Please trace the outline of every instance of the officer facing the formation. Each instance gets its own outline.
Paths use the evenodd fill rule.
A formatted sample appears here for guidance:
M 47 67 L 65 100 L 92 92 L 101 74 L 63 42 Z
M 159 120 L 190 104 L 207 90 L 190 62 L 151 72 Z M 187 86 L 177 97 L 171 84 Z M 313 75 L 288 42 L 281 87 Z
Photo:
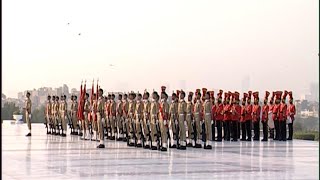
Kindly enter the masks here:
M 254 98 L 254 104 L 252 110 L 252 118 L 254 129 L 254 136 L 253 140 L 255 141 L 259 141 L 260 139 L 260 116 L 261 108 L 259 104 L 259 94 L 258 92 L 254 92 L 253 94 Z
M 261 118 L 263 129 L 263 139 L 260 141 L 268 141 L 268 126 L 267 128 L 268 120 L 269 107 L 268 102 L 268 97 L 270 94 L 267 90 L 266 92 L 264 102 L 264 104 L 262 108 L 262 120 Z
M 27 92 L 26 97 L 25 104 L 24 108 L 23 108 L 25 112 L 25 116 L 29 132 L 26 136 L 31 136 L 31 109 L 32 105 L 30 97 L 30 94 L 31 96 L 30 92 Z
M 52 111 L 51 110 L 52 107 L 51 102 L 51 97 L 52 96 L 48 95 L 46 104 L 45 115 L 46 124 L 47 130 L 47 134 L 51 134 L 51 118 L 52 120 L 51 115 Z
M 287 140 L 292 140 L 293 132 L 293 124 L 295 117 L 294 117 L 296 113 L 296 109 L 294 104 L 293 103 L 293 98 L 291 90 L 288 94 L 289 94 L 289 104 L 287 113 L 288 119 L 288 123 L 289 135 Z
M 97 147 L 98 148 L 105 148 L 104 141 L 104 131 L 102 119 L 104 116 L 105 111 L 104 106 L 105 108 L 104 104 L 103 91 L 102 89 L 99 89 L 99 95 L 97 103 L 97 111 L 96 113 L 97 117 L 97 121 L 99 137 L 100 143 Z

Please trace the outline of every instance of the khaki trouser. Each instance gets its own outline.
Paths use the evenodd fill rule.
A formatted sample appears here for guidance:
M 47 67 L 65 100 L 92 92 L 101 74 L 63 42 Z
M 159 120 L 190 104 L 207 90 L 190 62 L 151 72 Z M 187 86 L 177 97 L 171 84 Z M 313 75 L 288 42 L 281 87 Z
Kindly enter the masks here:
M 182 143 L 186 141 L 186 136 L 185 121 L 185 115 L 183 114 L 179 114 L 179 140 L 181 143 L 179 144 L 185 145 Z
M 105 120 L 105 124 L 104 128 L 106 128 L 107 130 L 108 133 L 108 130 L 110 127 L 110 119 L 108 115 L 106 115 Z
M 192 119 L 192 115 L 191 114 L 187 114 L 186 118 L 188 129 L 188 137 L 189 139 L 193 139 L 194 137 L 193 136 L 193 132 Z
M 131 133 L 133 129 L 132 124 L 133 118 L 133 114 L 129 114 L 129 116 L 126 120 L 126 128 L 129 138 L 133 138 L 133 134 Z
M 46 122 L 48 129 L 50 128 L 51 118 L 51 117 L 48 113 L 46 116 Z
M 75 110 L 72 115 L 72 121 L 73 127 L 76 131 L 78 129 L 77 122 L 77 113 Z
M 96 131 L 97 133 L 98 129 L 97 120 L 94 120 L 90 123 L 92 123 L 92 127 L 93 131 Z
M 60 117 L 59 113 L 56 113 L 55 118 L 55 129 L 57 129 L 58 131 L 59 127 L 58 126 L 61 120 L 60 121 Z
M 31 131 L 31 120 L 29 116 L 30 114 L 26 111 L 25 115 L 26 119 L 26 122 L 29 130 Z
M 55 112 L 54 111 L 52 118 L 53 129 L 56 129 L 57 123 L 56 116 L 57 116 Z
M 98 111 L 97 114 L 97 127 L 99 136 L 99 140 L 103 140 L 104 136 L 104 129 L 102 123 L 102 117 L 100 113 Z
M 176 135 L 177 131 L 176 133 L 176 128 L 174 116 L 171 116 L 170 119 L 170 123 L 169 121 L 173 135 L 173 140 L 176 140 Z
M 111 125 L 111 136 L 114 136 L 115 134 L 116 131 L 117 133 L 115 126 L 115 116 L 109 116 L 109 125 L 110 123 L 109 128 Z
M 117 115 L 116 118 L 116 127 L 118 132 L 121 133 L 122 131 L 123 123 L 122 125 L 122 120 L 121 116 Z
M 82 128 L 80 129 L 84 130 L 84 132 L 87 130 L 89 130 L 89 126 L 88 113 L 85 113 L 84 116 L 84 120 L 82 122 Z
M 143 120 L 143 132 L 145 137 L 145 141 L 147 142 L 150 141 L 149 136 L 150 131 L 147 125 L 148 118 L 147 120 L 146 116 Z
M 196 125 L 197 134 L 197 138 L 198 140 L 202 139 L 201 136 L 202 130 L 202 126 L 201 128 L 200 122 L 201 118 L 199 112 L 197 115 L 197 112 L 194 116 Z
M 160 125 L 161 135 L 161 140 L 162 144 L 167 143 L 168 135 L 167 136 L 168 128 L 168 123 L 170 123 L 166 120 L 161 120 L 159 121 Z M 164 121 L 166 121 L 166 125 L 164 125 Z
M 137 140 L 141 140 L 141 133 L 142 133 L 141 129 L 142 115 L 137 115 L 135 123 L 136 129 L 136 134 Z
M 212 133 L 211 118 L 211 113 L 207 113 L 207 115 L 206 113 L 204 117 L 205 117 L 204 121 L 205 119 L 205 124 L 206 136 L 206 140 L 208 141 L 212 141 Z
M 156 133 L 157 135 L 156 125 L 157 115 L 151 115 L 151 119 L 150 124 L 151 134 L 150 132 L 151 136 L 151 140 L 152 142 L 156 142 Z M 155 146 L 155 144 L 152 145 Z
M 125 131 L 122 133 L 126 134 L 127 132 L 127 117 L 126 116 L 122 116 L 121 120 L 123 129 Z
M 62 131 L 63 129 L 66 133 L 67 129 L 66 114 L 66 112 L 61 112 L 61 117 Z

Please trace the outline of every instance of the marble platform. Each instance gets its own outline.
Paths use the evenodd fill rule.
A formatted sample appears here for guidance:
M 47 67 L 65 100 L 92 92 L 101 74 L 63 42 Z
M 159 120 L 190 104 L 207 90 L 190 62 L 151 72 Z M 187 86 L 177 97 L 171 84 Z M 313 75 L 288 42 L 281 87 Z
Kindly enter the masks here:
M 305 180 L 312 179 L 319 179 L 319 142 L 296 140 L 289 142 L 278 142 L 273 141 L 265 142 L 215 142 L 212 150 L 196 149 L 190 148 L 185 151 L 181 151 L 176 149 L 172 149 L 167 152 L 153 151 L 139 148 L 127 147 L 124 142 L 106 141 L 106 149 L 96 149 L 97 142 L 83 141 L 77 136 L 70 136 L 65 137 L 46 135 L 46 131 L 43 124 L 33 124 L 32 137 L 24 137 L 27 132 L 27 124 L 13 125 L 9 123 L 2 123 L 2 177 L 4 180 L 15 179 L 20 179 L 45 180 L 52 179 L 56 180 L 61 179 L 65 180 L 70 179 L 92 179 L 96 180 L 101 179 L 177 179 L 230 179 L 234 180 L 243 179 L 249 180 L 250 179 L 301 179 Z

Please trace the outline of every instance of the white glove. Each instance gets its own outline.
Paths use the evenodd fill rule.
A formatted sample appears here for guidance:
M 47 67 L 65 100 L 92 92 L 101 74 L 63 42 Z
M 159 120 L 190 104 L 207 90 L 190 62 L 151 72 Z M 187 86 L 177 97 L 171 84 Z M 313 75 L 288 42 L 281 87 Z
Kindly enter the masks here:
M 175 120 L 175 124 L 178 125 L 178 120 Z
M 215 123 L 213 122 L 215 121 L 211 120 L 211 124 Z
M 167 125 L 167 120 L 164 120 L 164 125 Z
M 158 118 L 156 121 L 157 125 L 159 122 Z
M 184 121 L 184 125 L 187 126 L 187 121 Z
M 31 119 L 31 114 L 29 114 L 29 119 Z
M 102 122 L 103 127 L 105 124 L 105 119 L 103 117 L 101 120 Z

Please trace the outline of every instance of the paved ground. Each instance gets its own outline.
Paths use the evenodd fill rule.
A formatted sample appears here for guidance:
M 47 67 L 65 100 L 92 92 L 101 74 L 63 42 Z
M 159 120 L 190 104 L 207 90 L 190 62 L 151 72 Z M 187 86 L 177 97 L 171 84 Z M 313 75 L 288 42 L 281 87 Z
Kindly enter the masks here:
M 19 125 L 13 125 L 5 123 L 2 126 L 2 177 L 4 180 L 11 179 L 43 179 L 65 179 L 132 179 L 231 179 L 235 180 L 240 179 L 301 179 L 305 180 L 310 179 L 319 179 L 319 142 L 294 140 L 293 142 L 225 142 L 215 143 L 212 150 L 196 149 L 189 148 L 187 151 L 181 151 L 174 149 L 164 152 L 154 151 L 127 147 L 125 143 L 119 142 L 107 141 L 106 145 L 106 149 L 96 149 L 96 142 L 81 141 L 79 137 L 69 136 L 65 138 L 56 136 L 45 135 L 44 124 L 39 124 L 33 125 L 33 136 L 28 138 L 24 136 L 27 132 L 27 128 L 25 124 Z

